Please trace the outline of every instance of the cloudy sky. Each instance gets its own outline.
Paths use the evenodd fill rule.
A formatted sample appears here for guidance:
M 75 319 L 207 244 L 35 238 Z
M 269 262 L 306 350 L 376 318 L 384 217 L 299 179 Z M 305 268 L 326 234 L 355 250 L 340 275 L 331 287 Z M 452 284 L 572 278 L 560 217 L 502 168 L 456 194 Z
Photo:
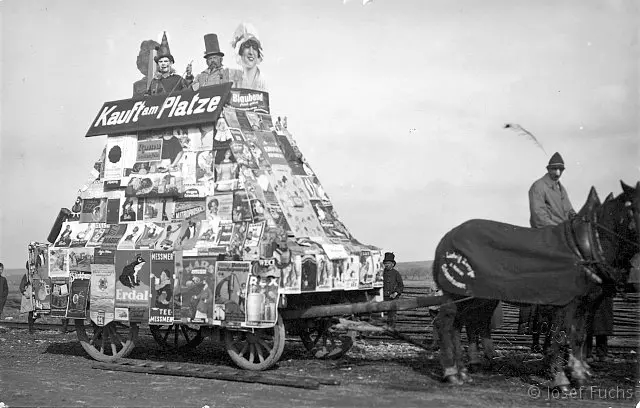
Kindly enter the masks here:
M 619 179 L 631 184 L 639 180 L 637 3 L 631 0 L 516 1 L 512 0 L 375 0 L 364 7 L 360 0 L 212 1 L 32 1 L 6 0 L 0 3 L 2 19 L 0 178 L 0 261 L 10 268 L 24 265 L 28 241 L 45 241 L 60 207 L 70 207 L 105 143 L 105 137 L 83 137 L 103 102 L 131 97 L 132 83 L 142 77 L 135 64 L 141 41 L 148 39 L 159 41 L 165 30 L 179 72 L 192 60 L 195 74 L 205 68 L 203 34 L 218 33 L 228 67 L 237 66 L 229 42 L 237 25 L 245 20 L 258 28 L 266 56 L 260 68 L 269 82 L 272 112 L 289 116 L 289 127 L 332 200 L 341 218 L 360 241 L 394 251 L 399 261 L 429 260 L 442 234 L 469 218 L 484 218 L 528 226 L 527 191 L 533 181 L 543 175 L 550 155 L 559 150 L 568 164 L 563 179 L 575 208 L 582 205 L 592 184 L 602 196 L 620 190 Z M 523 136 L 503 128 L 504 123 L 518 123 L 536 135 L 547 153 Z

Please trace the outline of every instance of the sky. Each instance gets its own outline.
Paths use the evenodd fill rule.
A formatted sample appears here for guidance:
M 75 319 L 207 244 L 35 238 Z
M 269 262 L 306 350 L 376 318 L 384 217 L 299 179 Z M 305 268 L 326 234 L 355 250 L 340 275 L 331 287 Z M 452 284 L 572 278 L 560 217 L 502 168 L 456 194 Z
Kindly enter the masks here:
M 179 73 L 193 60 L 194 74 L 204 70 L 204 34 L 217 33 L 227 67 L 237 68 L 230 44 L 232 33 L 242 21 L 256 26 L 266 55 L 260 69 L 268 82 L 272 114 L 287 115 L 288 126 L 347 227 L 362 242 L 395 252 L 397 261 L 430 260 L 442 235 L 467 219 L 484 218 L 528 227 L 529 213 L 527 193 L 531 183 L 543 175 L 551 154 L 561 152 L 567 167 L 562 179 L 576 210 L 582 206 L 592 185 L 603 199 L 609 192 L 620 193 L 620 179 L 631 185 L 640 180 L 640 154 L 638 128 L 638 5 L 632 0 L 523 1 L 519 0 L 375 0 L 363 6 L 361 0 L 206 1 L 37 1 L 6 0 L 1 2 L 0 125 L 0 259 L 9 268 L 23 267 L 29 241 L 44 242 L 61 207 L 70 208 L 106 142 L 106 137 L 83 137 L 104 102 L 131 98 L 132 84 L 143 77 L 135 65 L 141 41 L 160 40 L 165 30 Z M 518 123 L 536 136 L 544 150 L 524 136 L 504 128 L 505 123 Z

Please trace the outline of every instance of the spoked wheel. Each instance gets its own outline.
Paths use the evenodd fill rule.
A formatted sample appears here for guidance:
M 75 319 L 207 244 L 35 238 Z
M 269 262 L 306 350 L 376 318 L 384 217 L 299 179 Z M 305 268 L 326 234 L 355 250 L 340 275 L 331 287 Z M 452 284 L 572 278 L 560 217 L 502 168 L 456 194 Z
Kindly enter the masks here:
M 303 328 L 300 334 L 301 340 L 306 348 L 315 358 L 322 359 L 338 359 L 348 352 L 353 345 L 353 333 L 349 332 L 341 332 L 331 329 L 332 323 L 330 319 L 319 319 L 314 327 L 308 328 Z
M 93 359 L 103 362 L 107 362 L 128 356 L 134 348 L 134 343 L 137 338 L 138 332 L 138 323 L 132 323 L 129 326 L 120 322 L 111 322 L 103 327 L 99 327 L 93 322 L 86 326 L 84 320 L 76 319 L 75 324 L 78 339 L 85 350 Z
M 183 352 L 191 350 L 195 348 L 203 341 L 204 337 L 199 326 L 191 326 L 176 324 L 172 325 L 149 325 L 149 328 L 154 339 L 161 347 L 164 350 L 175 352 Z
M 279 359 L 283 353 L 285 341 L 285 328 L 281 317 L 279 316 L 276 324 L 273 328 L 257 329 L 253 332 L 238 331 L 230 330 L 225 330 L 225 342 L 227 353 L 236 364 L 243 369 L 254 370 L 266 370 L 275 364 Z

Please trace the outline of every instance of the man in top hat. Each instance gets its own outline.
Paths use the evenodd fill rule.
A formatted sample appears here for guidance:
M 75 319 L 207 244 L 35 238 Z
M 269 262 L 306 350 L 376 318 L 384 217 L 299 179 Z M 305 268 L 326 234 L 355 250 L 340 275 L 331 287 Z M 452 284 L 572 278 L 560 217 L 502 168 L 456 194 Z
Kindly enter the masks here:
M 184 78 L 177 74 L 173 66 L 175 62 L 174 57 L 171 55 L 165 31 L 162 38 L 162 41 L 159 47 L 157 48 L 158 52 L 154 59 L 158 67 L 158 71 L 154 76 L 145 95 L 155 95 L 170 94 L 181 91 L 189 87 L 194 78 L 190 73 L 190 67 L 187 68 L 187 76 Z
M 532 228 L 540 228 L 560 224 L 576 214 L 570 201 L 566 190 L 559 180 L 565 168 L 565 164 L 561 155 L 557 151 L 551 157 L 546 168 L 547 172 L 544 176 L 534 182 L 529 190 L 530 224 Z M 520 308 L 519 333 L 534 334 L 532 348 L 538 348 L 540 328 L 542 321 L 537 306 L 525 306 Z M 545 349 L 548 345 L 548 340 L 545 338 Z
M 223 61 L 224 53 L 220 51 L 220 50 L 217 34 L 207 34 L 204 36 L 205 48 L 204 57 L 206 61 L 208 68 L 199 74 L 197 76 L 192 85 L 193 90 L 198 90 L 199 88 L 229 82 L 229 70 L 223 67 Z M 189 65 L 186 72 L 191 75 L 191 68 Z
M 403 281 L 401 275 L 395 268 L 396 265 L 395 256 L 392 252 L 386 252 L 383 261 L 384 268 L 383 277 L 383 299 L 386 301 L 396 299 L 401 295 L 404 289 Z M 393 329 L 395 329 L 397 315 L 395 310 L 390 310 L 388 313 L 388 325 Z

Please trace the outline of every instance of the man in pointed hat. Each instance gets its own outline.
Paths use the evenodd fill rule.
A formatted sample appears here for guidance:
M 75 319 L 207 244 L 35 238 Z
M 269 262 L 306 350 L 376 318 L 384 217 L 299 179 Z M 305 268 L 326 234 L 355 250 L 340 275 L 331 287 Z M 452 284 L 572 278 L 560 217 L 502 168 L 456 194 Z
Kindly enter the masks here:
M 530 224 L 532 228 L 540 228 L 560 224 L 576 214 L 570 201 L 566 190 L 559 180 L 565 168 L 565 164 L 561 155 L 557 151 L 551 157 L 546 168 L 547 172 L 544 176 L 534 182 L 529 190 Z M 519 333 L 534 334 L 532 348 L 538 348 L 540 328 L 543 322 L 537 306 L 524 306 L 520 308 L 519 325 Z M 548 347 L 549 339 L 545 339 L 544 348 Z
M 384 268 L 383 277 L 383 299 L 386 301 L 396 299 L 401 295 L 404 289 L 403 280 L 399 272 L 395 268 L 396 265 L 395 256 L 392 252 L 386 252 L 383 261 Z M 394 310 L 389 310 L 387 321 L 390 328 L 395 329 L 397 317 L 397 312 Z
M 160 45 L 157 49 L 157 54 L 154 58 L 158 68 L 158 72 L 154 76 L 145 95 L 155 95 L 170 94 L 181 91 L 189 87 L 194 77 L 189 73 L 191 68 L 187 68 L 188 73 L 186 79 L 177 74 L 173 66 L 175 62 L 174 58 L 171 54 L 165 31 Z
M 205 48 L 204 57 L 206 61 L 208 68 L 198 74 L 192 86 L 193 90 L 198 90 L 199 88 L 229 82 L 229 70 L 223 66 L 223 60 L 224 54 L 220 49 L 217 34 L 207 34 L 204 36 Z M 191 74 L 190 65 L 187 69 L 187 73 Z

